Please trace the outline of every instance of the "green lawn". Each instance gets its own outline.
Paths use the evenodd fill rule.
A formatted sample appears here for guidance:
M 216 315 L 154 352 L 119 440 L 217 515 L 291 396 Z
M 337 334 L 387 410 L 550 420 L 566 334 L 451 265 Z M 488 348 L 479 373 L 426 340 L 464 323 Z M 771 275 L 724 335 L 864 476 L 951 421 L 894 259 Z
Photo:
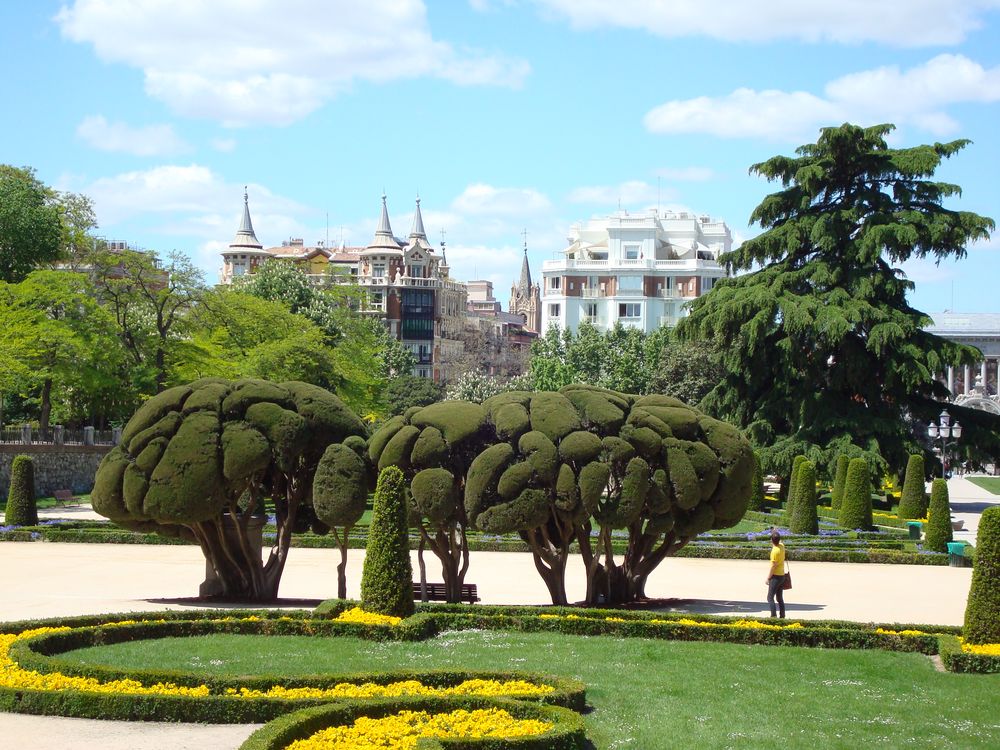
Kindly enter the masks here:
M 973 483 L 982 488 L 987 490 L 993 494 L 1000 495 L 1000 477 L 967 477 L 968 481 Z
M 267 673 L 296 674 L 426 668 L 519 669 L 545 671 L 584 680 L 592 710 L 586 716 L 588 731 L 597 748 L 647 750 L 680 747 L 703 748 L 787 747 L 791 748 L 1000 747 L 1000 676 L 965 675 L 936 672 L 927 656 L 889 652 L 788 648 L 530 633 L 465 631 L 446 633 L 421 643 L 379 643 L 350 638 L 224 635 L 136 642 L 82 650 L 63 655 L 87 662 L 137 668 L 166 668 L 234 675 Z

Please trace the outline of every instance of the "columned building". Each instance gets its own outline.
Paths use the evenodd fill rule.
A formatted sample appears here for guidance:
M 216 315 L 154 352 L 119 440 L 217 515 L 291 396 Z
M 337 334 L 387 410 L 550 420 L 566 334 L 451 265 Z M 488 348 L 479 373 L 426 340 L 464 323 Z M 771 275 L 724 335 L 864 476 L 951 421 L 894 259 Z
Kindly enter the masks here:
M 551 325 L 575 331 L 584 320 L 603 330 L 611 329 L 616 323 L 650 332 L 664 325 L 674 326 L 685 313 L 682 305 L 711 289 L 716 280 L 726 276 L 725 269 L 717 263 L 719 255 L 732 249 L 732 236 L 725 222 L 684 212 L 649 211 L 634 215 L 625 211 L 572 226 L 568 239 L 569 244 L 556 260 L 544 261 L 542 270 L 541 323 L 543 332 Z
M 982 352 L 984 358 L 976 365 L 967 365 L 958 368 L 948 367 L 947 371 L 941 374 L 941 378 L 951 392 L 953 400 L 957 403 L 972 407 L 985 409 L 1000 414 L 1000 391 L 998 387 L 998 371 L 1000 367 L 1000 314 L 990 313 L 963 313 L 946 312 L 931 315 L 933 323 L 926 331 L 958 343 L 974 346 Z

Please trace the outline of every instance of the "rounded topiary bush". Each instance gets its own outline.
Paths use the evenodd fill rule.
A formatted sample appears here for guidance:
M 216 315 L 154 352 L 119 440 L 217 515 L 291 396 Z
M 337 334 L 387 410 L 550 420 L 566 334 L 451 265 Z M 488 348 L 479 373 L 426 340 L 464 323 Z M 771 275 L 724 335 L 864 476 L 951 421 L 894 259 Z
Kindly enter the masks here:
M 931 490 L 931 495 L 925 541 L 925 549 L 937 552 L 947 552 L 947 543 L 953 540 L 950 513 L 949 497 L 947 483 L 944 479 L 933 479 Z
M 900 519 L 916 519 L 924 517 L 925 503 L 924 480 L 924 457 L 918 454 L 914 454 L 909 457 L 906 469 L 900 502 L 897 513 Z
M 846 482 L 847 471 L 849 464 L 849 459 L 846 455 L 842 454 L 837 457 L 834 481 L 831 496 L 831 509 L 839 511 L 841 506 Z
M 361 582 L 361 598 L 363 607 L 369 611 L 401 617 L 408 617 L 414 610 L 412 591 L 412 568 L 410 560 L 407 527 L 407 510 L 405 498 L 405 482 L 402 472 L 395 466 L 388 466 L 380 472 L 375 494 Z
M 752 481 L 752 488 L 747 511 L 760 511 L 764 510 L 765 504 L 765 495 L 763 483 L 763 475 L 759 457 L 754 451 L 754 469 Z
M 839 525 L 849 529 L 860 529 L 869 530 L 872 526 L 871 480 L 868 466 L 864 459 L 860 458 L 850 460 L 845 482 L 844 495 L 839 514 Z
M 976 546 L 976 553 L 971 585 L 966 609 L 963 635 L 966 641 L 973 644 L 1000 643 L 1000 506 L 994 506 L 985 510 L 980 518 Z
M 818 535 L 818 516 L 816 500 L 816 474 L 815 465 L 809 461 L 803 461 L 800 465 L 796 477 L 796 496 L 793 503 L 793 511 L 789 520 L 789 528 L 792 533 Z
M 37 508 L 35 498 L 34 475 L 34 463 L 32 457 L 25 455 L 17 455 L 12 462 L 10 484 L 5 513 L 5 524 L 21 526 L 34 525 L 38 523 Z

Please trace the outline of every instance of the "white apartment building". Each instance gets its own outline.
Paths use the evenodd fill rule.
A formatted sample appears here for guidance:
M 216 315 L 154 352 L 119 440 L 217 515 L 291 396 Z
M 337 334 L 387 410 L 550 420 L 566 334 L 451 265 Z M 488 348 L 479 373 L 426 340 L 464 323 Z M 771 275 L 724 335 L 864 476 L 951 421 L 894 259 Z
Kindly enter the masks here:
M 732 235 L 725 222 L 684 212 L 649 211 L 638 215 L 624 211 L 573 225 L 568 238 L 569 246 L 558 254 L 559 258 L 543 262 L 542 309 L 542 331 L 553 325 L 575 331 L 581 322 L 588 321 L 601 330 L 609 330 L 616 322 L 650 332 L 664 325 L 674 326 L 684 314 L 684 303 L 708 291 L 727 272 L 718 262 L 719 255 L 732 249 Z

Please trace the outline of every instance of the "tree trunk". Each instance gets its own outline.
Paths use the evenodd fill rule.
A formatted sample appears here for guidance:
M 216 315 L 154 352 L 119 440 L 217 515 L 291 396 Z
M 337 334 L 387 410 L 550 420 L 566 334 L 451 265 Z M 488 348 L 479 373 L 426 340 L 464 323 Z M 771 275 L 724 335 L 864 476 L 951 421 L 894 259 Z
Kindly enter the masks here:
M 348 558 L 348 539 L 350 528 L 349 526 L 344 528 L 344 536 L 342 542 L 335 528 L 332 529 L 333 534 L 341 553 L 341 560 L 337 567 L 338 585 L 338 592 L 337 597 L 340 599 L 347 599 L 347 593 L 346 570 Z
M 51 379 L 46 379 L 43 384 L 40 396 L 41 406 L 39 422 L 40 434 L 41 439 L 45 440 L 47 436 L 51 411 L 51 393 L 53 384 Z

